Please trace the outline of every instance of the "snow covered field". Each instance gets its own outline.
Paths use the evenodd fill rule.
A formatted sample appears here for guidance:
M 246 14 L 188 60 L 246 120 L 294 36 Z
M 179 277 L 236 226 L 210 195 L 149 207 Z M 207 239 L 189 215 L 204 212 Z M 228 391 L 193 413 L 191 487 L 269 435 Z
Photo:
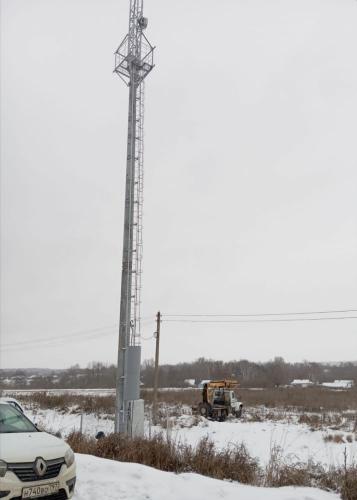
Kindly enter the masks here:
M 104 416 L 100 417 L 92 413 L 82 415 L 78 413 L 64 413 L 54 410 L 42 410 L 26 409 L 25 406 L 27 416 L 40 427 L 55 433 L 59 431 L 64 438 L 73 431 L 81 431 L 81 420 L 82 422 L 82 431 L 88 435 L 95 436 L 98 431 L 102 431 L 108 434 L 112 432 L 114 425 L 112 416 Z
M 194 474 L 177 474 L 165 472 L 136 464 L 116 462 L 85 455 L 77 455 L 78 480 L 77 489 L 73 500 L 96 500 L 100 499 L 111 500 L 159 500 L 215 500 L 219 499 L 232 500 L 240 499 L 245 500 L 336 500 L 340 498 L 338 495 L 311 488 L 284 488 L 276 489 L 252 487 L 226 481 L 221 481 L 212 479 Z
M 262 422 L 248 422 L 232 421 L 220 422 L 202 421 L 196 426 L 189 428 L 174 428 L 171 432 L 172 439 L 194 445 L 207 435 L 220 448 L 237 445 L 243 442 L 252 456 L 258 458 L 261 465 L 266 465 L 269 461 L 272 449 L 279 447 L 282 458 L 289 463 L 314 461 L 322 464 L 327 467 L 343 465 L 345 448 L 347 450 L 349 463 L 353 463 L 357 455 L 357 442 L 344 442 L 338 443 L 325 441 L 326 431 L 318 430 L 313 431 L 305 424 L 266 421 Z
M 289 463 L 314 461 L 323 464 L 325 467 L 343 465 L 345 448 L 347 450 L 348 462 L 352 464 L 357 457 L 357 441 L 347 442 L 347 432 L 337 432 L 344 439 L 337 443 L 325 440 L 326 436 L 330 434 L 335 435 L 337 431 L 319 430 L 311 430 L 308 425 L 291 422 L 278 422 L 267 420 L 260 422 L 229 420 L 225 422 L 214 422 L 201 418 L 196 425 L 192 425 L 192 417 L 185 415 L 172 422 L 172 427 L 163 430 L 160 426 L 151 428 L 146 420 L 146 434 L 162 432 L 169 436 L 173 441 L 190 444 L 194 446 L 203 438 L 208 436 L 220 449 L 244 443 L 252 456 L 257 458 L 262 466 L 267 465 L 273 448 L 279 447 L 281 457 Z M 60 431 L 64 437 L 74 430 L 80 430 L 81 424 L 81 415 L 77 413 L 63 413 L 52 410 L 30 410 L 26 411 L 30 418 L 41 426 L 54 432 Z M 94 437 L 99 430 L 108 434 L 113 431 L 113 417 L 109 415 L 102 417 L 91 414 L 84 414 L 82 420 L 82 431 Z
M 348 464 L 352 466 L 357 455 L 357 443 L 354 429 L 354 412 L 333 412 L 324 414 L 325 421 L 322 426 L 313 427 L 310 423 L 298 423 L 302 414 L 308 419 L 312 414 L 296 411 L 261 407 L 247 408 L 243 419 L 229 419 L 224 422 L 209 421 L 201 417 L 192 415 L 190 407 L 164 403 L 160 406 L 163 426 L 150 426 L 148 418 L 145 423 L 146 436 L 162 433 L 176 443 L 185 443 L 194 446 L 207 437 L 215 443 L 217 450 L 237 446 L 243 443 L 252 457 L 257 458 L 262 470 L 268 465 L 273 451 L 279 450 L 277 456 L 279 462 L 292 464 L 313 462 L 321 464 L 326 468 L 342 466 L 344 462 L 344 454 L 347 449 Z M 137 464 L 110 461 L 91 456 L 77 455 L 78 473 L 78 486 L 74 499 L 79 500 L 103 498 L 107 500 L 127 499 L 136 500 L 175 500 L 182 499 L 195 500 L 216 498 L 254 500 L 337 500 L 338 495 L 309 488 L 285 488 L 273 489 L 248 486 L 233 482 L 216 480 L 194 474 L 178 474 L 164 472 Z M 109 434 L 113 431 L 113 414 L 81 413 L 80 407 L 75 405 L 56 409 L 45 409 L 26 399 L 24 404 L 26 413 L 32 420 L 44 428 L 53 432 L 61 432 L 63 437 L 81 429 L 85 434 L 94 437 L 99 430 Z M 341 437 L 340 441 L 327 440 L 327 436 L 337 434 Z M 94 396 L 104 396 L 103 391 L 87 391 Z M 341 420 L 342 425 L 334 426 L 336 416 Z M 72 405 L 74 400 L 68 399 Z M 323 414 L 314 416 L 321 418 Z
M 298 423 L 301 415 L 321 418 L 322 414 L 310 414 L 263 407 L 247 408 L 243 420 L 228 420 L 224 422 L 215 422 L 192 416 L 190 406 L 171 406 L 167 404 L 161 407 L 162 414 L 167 413 L 167 421 L 163 418 L 162 423 L 167 428 L 150 426 L 148 418 L 145 423 L 146 436 L 163 433 L 176 443 L 186 443 L 194 446 L 202 439 L 207 437 L 214 442 L 218 449 L 223 449 L 244 443 L 250 455 L 258 460 L 262 467 L 267 466 L 273 449 L 279 449 L 279 456 L 285 463 L 312 462 L 319 463 L 326 468 L 343 465 L 345 449 L 347 453 L 348 464 L 351 465 L 357 461 L 357 436 L 355 432 L 355 412 L 335 412 L 325 413 L 326 421 L 321 425 L 314 427 L 305 423 Z M 25 407 L 29 417 L 43 428 L 55 432 L 60 432 L 64 438 L 73 431 L 82 430 L 86 434 L 93 437 L 100 431 L 110 435 L 114 426 L 112 414 L 80 413 L 80 409 L 73 407 L 60 410 L 37 408 L 35 404 Z M 73 390 L 50 391 L 51 395 L 68 394 L 86 396 L 109 396 L 114 395 L 113 389 Z M 21 393 L 28 396 L 31 391 L 18 391 L 17 396 L 21 398 Z M 336 418 L 341 421 L 343 425 L 335 425 Z

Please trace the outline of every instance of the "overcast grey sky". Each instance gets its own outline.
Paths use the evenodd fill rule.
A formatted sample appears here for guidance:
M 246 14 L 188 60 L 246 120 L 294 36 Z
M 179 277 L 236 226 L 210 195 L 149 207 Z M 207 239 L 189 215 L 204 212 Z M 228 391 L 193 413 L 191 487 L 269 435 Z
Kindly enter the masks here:
M 156 67 L 147 80 L 145 128 L 144 286 L 143 297 L 144 337 L 154 333 L 154 316 L 159 308 L 164 313 L 250 313 L 357 308 L 357 162 L 356 139 L 357 101 L 357 1 L 348 0 L 145 0 L 145 13 L 149 17 L 148 38 L 157 46 Z M 65 367 L 77 362 L 84 365 L 93 360 L 116 362 L 117 344 L 116 327 L 119 303 L 128 89 L 113 73 L 113 53 L 128 30 L 128 0 L 1 0 L 1 179 L 1 367 Z M 280 355 L 289 360 L 357 360 L 357 320 L 294 323 L 210 325 L 164 323 L 162 327 L 162 362 L 177 362 L 202 356 L 225 359 L 242 358 L 265 360 Z M 143 341 L 143 359 L 154 356 L 153 340 Z M 88 332 L 66 341 L 67 334 Z M 48 337 L 48 344 L 29 342 Z

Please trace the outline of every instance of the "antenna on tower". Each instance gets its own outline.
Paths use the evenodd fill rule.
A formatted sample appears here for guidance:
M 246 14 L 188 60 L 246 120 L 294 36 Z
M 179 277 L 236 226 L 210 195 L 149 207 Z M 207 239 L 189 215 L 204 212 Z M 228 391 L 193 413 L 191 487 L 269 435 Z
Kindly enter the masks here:
M 149 22 L 143 14 L 143 0 L 130 0 L 129 31 L 115 53 L 115 71 L 129 88 L 129 100 L 128 123 L 126 176 L 123 245 L 121 290 L 118 357 L 115 423 L 115 432 L 133 436 L 142 435 L 144 431 L 144 402 L 140 400 L 141 326 L 140 322 L 142 259 L 142 227 L 144 136 L 143 132 L 144 118 L 144 80 L 154 66 L 153 54 L 154 48 L 143 33 Z

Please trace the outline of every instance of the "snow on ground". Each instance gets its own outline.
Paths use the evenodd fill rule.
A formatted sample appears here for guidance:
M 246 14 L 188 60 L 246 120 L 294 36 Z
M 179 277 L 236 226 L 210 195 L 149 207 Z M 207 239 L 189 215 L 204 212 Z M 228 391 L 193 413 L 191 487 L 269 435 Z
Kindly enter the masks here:
M 8 389 L 2 391 L 4 396 L 13 396 L 30 395 L 36 393 L 44 393 L 55 396 L 61 395 L 102 396 L 115 396 L 116 393 L 116 389 L 110 388 L 95 388 L 93 389 Z M 194 387 L 176 388 L 169 387 L 167 388 L 159 388 L 158 391 L 161 392 L 177 392 L 197 390 L 199 393 L 199 389 Z M 145 391 L 150 392 L 154 390 L 151 388 L 145 388 Z M 264 389 L 256 389 L 250 390 L 262 390 Z
M 357 442 L 343 443 L 326 442 L 324 438 L 328 432 L 319 430 L 312 431 L 307 425 L 303 424 L 266 421 L 262 422 L 250 422 L 236 421 L 216 422 L 202 420 L 197 426 L 189 427 L 174 427 L 170 433 L 170 438 L 178 442 L 186 442 L 194 446 L 203 438 L 208 436 L 215 443 L 218 448 L 237 445 L 243 442 L 252 456 L 257 457 L 262 465 L 266 465 L 269 460 L 272 448 L 278 446 L 281 450 L 281 454 L 288 462 L 306 462 L 310 460 L 321 463 L 327 467 L 343 465 L 345 448 L 347 448 L 348 458 L 351 464 L 357 456 Z M 341 431 L 341 435 L 346 434 Z
M 60 432 L 63 437 L 68 436 L 73 431 L 79 431 L 82 423 L 82 431 L 85 433 L 94 437 L 99 431 L 103 431 L 105 434 L 109 434 L 113 432 L 114 424 L 113 417 L 109 415 L 105 416 L 99 416 L 93 413 L 85 414 L 82 416 L 78 413 L 65 413 L 52 410 L 45 410 L 29 409 L 25 408 L 28 417 L 41 428 L 53 432 Z
M 347 435 L 348 433 L 333 431 L 312 430 L 305 424 L 277 422 L 267 420 L 262 422 L 247 422 L 236 420 L 221 422 L 213 422 L 202 418 L 197 425 L 192 426 L 192 417 L 186 415 L 178 419 L 177 424 L 168 430 L 157 427 L 150 428 L 147 420 L 145 427 L 147 435 L 161 432 L 168 436 L 173 441 L 190 444 L 194 446 L 203 438 L 208 436 L 220 449 L 244 443 L 250 454 L 258 459 L 263 467 L 268 463 L 273 447 L 279 447 L 283 458 L 290 463 L 314 461 L 322 464 L 327 467 L 343 465 L 345 447 L 347 450 L 349 463 L 355 462 L 357 457 L 357 442 L 326 442 L 324 438 L 329 434 L 336 434 Z M 25 412 L 32 420 L 43 428 L 55 432 L 60 431 L 64 437 L 74 430 L 80 430 L 81 422 L 81 415 L 77 413 L 62 413 L 51 410 L 29 410 Z M 84 433 L 94 437 L 98 431 L 102 431 L 106 434 L 113 432 L 114 425 L 112 416 L 101 417 L 94 414 L 83 414 L 82 429 Z
M 247 500 L 339 500 L 338 495 L 311 488 L 281 488 L 277 489 L 252 487 L 226 481 L 212 479 L 194 474 L 177 474 L 165 472 L 137 464 L 116 462 L 86 455 L 76 455 L 78 480 L 74 500 L 96 500 L 100 499 L 111 500 L 159 500 L 215 500 L 219 499 L 232 500 L 242 499 Z
M 333 382 L 322 383 L 322 387 L 323 386 L 327 388 L 344 389 L 349 389 L 353 387 L 354 385 L 354 380 L 336 380 Z
M 107 388 L 96 388 L 94 389 L 12 389 L 4 390 L 2 395 L 12 396 L 16 397 L 17 396 L 25 395 L 29 395 L 37 393 L 44 393 L 55 396 L 64 395 L 104 396 L 115 396 L 115 389 Z
M 268 463 L 273 447 L 279 447 L 281 451 L 280 456 L 290 463 L 314 461 L 320 463 L 326 467 L 343 465 L 345 448 L 347 450 L 348 462 L 352 464 L 357 461 L 357 442 L 354 435 L 345 431 L 327 429 L 323 430 L 311 430 L 308 425 L 298 423 L 298 415 L 289 414 L 279 415 L 277 421 L 267 418 L 262 407 L 259 411 L 264 420 L 260 422 L 237 420 L 229 420 L 225 422 L 213 422 L 202 418 L 198 420 L 198 425 L 192 425 L 195 419 L 188 414 L 176 417 L 168 430 L 160 427 L 150 427 L 149 422 L 145 421 L 145 429 L 146 435 L 162 432 L 176 442 L 187 443 L 194 446 L 203 438 L 208 436 L 220 449 L 244 443 L 249 453 L 258 460 L 263 467 Z M 109 435 L 113 430 L 114 424 L 112 415 L 83 414 L 81 423 L 81 416 L 75 408 L 65 413 L 53 410 L 43 410 L 31 408 L 26 408 L 26 412 L 30 419 L 45 429 L 55 432 L 59 431 L 65 437 L 74 430 L 78 431 L 82 428 L 83 432 L 94 437 L 100 430 Z M 326 436 L 339 434 L 345 438 L 338 443 L 325 440 Z M 103 389 L 93 390 L 93 394 L 103 393 Z M 189 408 L 181 408 L 185 413 L 189 413 Z M 352 438 L 352 442 L 347 442 L 347 434 Z M 169 423 L 172 418 L 168 417 Z M 275 413 L 270 409 L 270 413 Z

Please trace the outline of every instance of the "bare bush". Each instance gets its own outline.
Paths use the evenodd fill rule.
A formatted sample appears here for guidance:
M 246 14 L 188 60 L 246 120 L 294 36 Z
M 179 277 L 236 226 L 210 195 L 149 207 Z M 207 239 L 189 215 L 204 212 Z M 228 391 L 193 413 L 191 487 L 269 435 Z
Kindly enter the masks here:
M 251 457 L 243 445 L 221 451 L 216 449 L 214 443 L 207 438 L 202 439 L 195 448 L 186 444 L 176 443 L 158 434 L 151 439 L 139 438 L 131 440 L 123 435 L 113 434 L 97 441 L 93 439 L 78 433 L 72 433 L 66 440 L 77 453 L 91 454 L 99 457 L 117 460 L 125 462 L 133 462 L 142 464 L 166 471 L 178 473 L 193 472 L 218 479 L 228 479 L 254 485 L 257 481 L 259 468 L 257 461 Z
M 324 437 L 324 441 L 327 442 L 332 442 L 338 444 L 344 443 L 345 442 L 343 434 L 329 434 L 325 436 Z
M 357 470 L 356 466 L 348 469 L 346 467 L 343 483 L 341 489 L 341 498 L 344 500 L 357 500 Z
M 311 427 L 311 428 L 316 429 L 321 428 L 321 416 L 316 414 L 310 415 L 303 413 L 305 414 L 300 415 L 298 422 L 301 424 L 305 424 Z
M 18 399 L 28 407 L 37 407 L 43 409 L 54 409 L 62 413 L 83 413 L 108 414 L 114 413 L 115 404 L 115 400 L 114 396 L 103 396 L 95 395 L 95 396 L 71 394 L 55 394 L 45 391 L 43 392 L 36 392 L 29 394 L 16 396 Z
M 165 439 L 163 435 L 156 435 L 152 439 L 142 438 L 131 439 L 117 434 L 112 434 L 97 441 L 80 433 L 73 433 L 66 439 L 75 452 L 125 462 L 139 463 L 165 471 L 180 473 L 194 472 L 206 476 L 222 480 L 238 481 L 245 484 L 269 487 L 299 486 L 316 487 L 329 491 L 334 491 L 340 493 L 343 500 L 357 500 L 357 467 L 325 470 L 323 466 L 312 462 L 304 463 L 289 463 L 283 460 L 282 448 L 273 447 L 268 465 L 264 470 L 259 466 L 259 462 L 251 457 L 243 444 L 221 450 L 216 449 L 214 443 L 207 438 L 202 439 L 195 448 L 185 444 L 175 442 L 169 439 Z
M 284 460 L 282 448 L 276 446 L 272 448 L 270 459 L 265 471 L 263 485 L 270 487 L 283 487 L 288 486 L 303 487 L 317 487 L 324 490 L 341 492 L 344 482 L 345 472 L 341 469 L 335 469 L 327 470 L 320 464 L 310 461 L 307 463 L 299 462 L 291 463 Z

